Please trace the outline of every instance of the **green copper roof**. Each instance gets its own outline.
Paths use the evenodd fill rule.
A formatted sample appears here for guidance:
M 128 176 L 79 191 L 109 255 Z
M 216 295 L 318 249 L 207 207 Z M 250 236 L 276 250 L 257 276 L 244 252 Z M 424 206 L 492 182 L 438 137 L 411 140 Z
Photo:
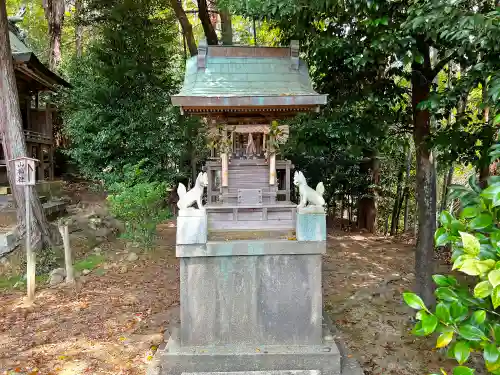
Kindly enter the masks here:
M 220 46 L 208 46 L 200 49 L 200 54 L 187 60 L 184 84 L 179 94 L 172 96 L 172 104 L 183 107 L 217 107 L 221 108 L 240 107 L 255 107 L 318 106 L 326 103 L 326 95 L 321 95 L 314 91 L 310 80 L 306 63 L 298 58 L 298 44 L 296 54 L 292 54 L 288 48 L 244 47 L 232 46 L 228 47 Z
M 266 95 L 318 95 L 312 88 L 306 64 L 301 61 L 298 70 L 291 69 L 290 58 L 212 57 L 207 58 L 206 69 L 198 69 L 196 56 L 187 61 L 184 84 L 178 96 L 243 96 Z

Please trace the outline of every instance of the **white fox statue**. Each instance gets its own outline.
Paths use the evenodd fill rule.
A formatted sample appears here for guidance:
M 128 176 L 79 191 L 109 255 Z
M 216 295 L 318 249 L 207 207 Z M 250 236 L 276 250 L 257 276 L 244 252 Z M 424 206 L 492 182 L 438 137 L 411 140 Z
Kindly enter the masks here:
M 191 190 L 187 191 L 184 184 L 180 183 L 177 189 L 177 193 L 179 198 L 177 205 L 180 210 L 184 210 L 188 208 L 196 202 L 199 209 L 204 209 L 202 202 L 202 198 L 205 186 L 208 186 L 208 180 L 207 173 L 200 172 L 196 180 L 195 185 Z
M 305 177 L 302 172 L 296 171 L 294 174 L 294 185 L 298 186 L 299 189 L 300 201 L 297 207 L 302 208 L 306 207 L 307 203 L 311 206 L 325 206 L 325 201 L 323 197 L 324 191 L 324 187 L 323 182 L 319 182 L 315 190 L 308 186 Z

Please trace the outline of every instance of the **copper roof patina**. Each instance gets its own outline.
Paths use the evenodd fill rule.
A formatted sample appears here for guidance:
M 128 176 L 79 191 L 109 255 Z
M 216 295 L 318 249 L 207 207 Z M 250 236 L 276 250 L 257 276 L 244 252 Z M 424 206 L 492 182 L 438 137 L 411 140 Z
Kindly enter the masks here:
M 172 103 L 183 108 L 184 111 L 193 112 L 203 111 L 252 110 L 263 110 L 267 109 L 280 110 L 295 108 L 299 110 L 315 110 L 321 105 L 326 104 L 327 96 L 321 95 L 314 91 L 310 80 L 306 63 L 298 58 L 298 42 L 292 42 L 291 48 L 219 46 L 207 46 L 200 42 L 199 55 L 187 60 L 184 84 L 179 94 L 172 96 Z

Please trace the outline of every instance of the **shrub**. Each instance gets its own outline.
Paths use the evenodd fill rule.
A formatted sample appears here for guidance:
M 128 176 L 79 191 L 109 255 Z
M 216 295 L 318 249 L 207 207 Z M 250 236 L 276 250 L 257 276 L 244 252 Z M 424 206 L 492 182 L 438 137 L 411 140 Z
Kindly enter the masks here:
M 152 245 L 157 224 L 170 217 L 170 212 L 166 209 L 164 205 L 166 193 L 166 186 L 164 183 L 152 182 L 141 182 L 131 186 L 125 186 L 122 190 L 108 196 L 107 200 L 109 204 L 111 214 L 118 219 L 124 222 L 125 230 L 122 237 L 139 243 L 148 247 Z
M 441 227 L 435 233 L 436 246 L 451 244 L 453 265 L 452 269 L 465 274 L 465 283 L 450 275 L 433 275 L 436 286 L 435 294 L 438 305 L 432 310 L 424 304 L 420 297 L 412 293 L 404 293 L 403 297 L 407 304 L 418 311 L 416 315 L 417 322 L 412 333 L 418 336 L 427 336 L 438 332 L 436 348 L 447 348 L 447 354 L 458 362 L 459 366 L 454 368 L 453 375 L 471 375 L 475 371 L 465 365 L 472 352 L 481 352 L 483 357 L 486 369 L 492 374 L 500 374 L 500 312 L 498 308 L 500 304 L 500 230 L 498 226 L 500 215 L 500 177 L 490 177 L 488 188 L 481 190 L 473 176 L 469 182 L 470 187 L 454 186 L 451 198 L 460 200 L 462 208 L 458 218 L 446 211 L 440 214 Z M 447 373 L 441 369 L 442 375 Z

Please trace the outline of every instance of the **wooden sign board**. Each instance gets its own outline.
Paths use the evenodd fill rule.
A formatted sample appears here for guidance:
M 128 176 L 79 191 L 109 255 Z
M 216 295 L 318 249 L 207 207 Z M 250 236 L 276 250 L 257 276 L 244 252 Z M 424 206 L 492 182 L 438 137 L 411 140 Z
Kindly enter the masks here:
M 34 159 L 26 157 L 22 157 L 14 159 L 15 181 L 16 185 L 21 186 L 34 186 L 36 183 L 35 168 L 35 164 L 38 159 Z

